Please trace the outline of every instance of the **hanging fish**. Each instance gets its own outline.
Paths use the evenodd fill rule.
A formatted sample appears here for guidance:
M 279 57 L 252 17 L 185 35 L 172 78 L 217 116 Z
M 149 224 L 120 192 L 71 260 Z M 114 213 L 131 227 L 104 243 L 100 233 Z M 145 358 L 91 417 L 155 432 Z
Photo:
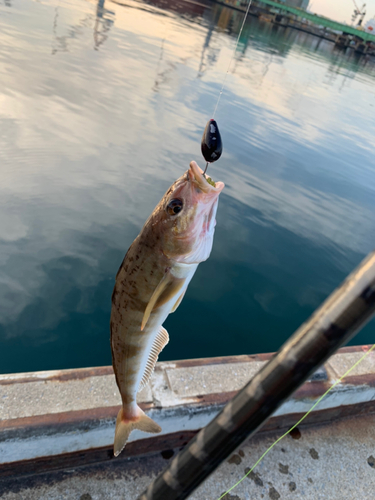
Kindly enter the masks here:
M 144 225 L 142 230 L 129 249 L 118 271 L 112 297 L 112 306 L 110 323 L 112 358 L 116 380 L 122 399 L 122 406 L 117 417 L 114 444 L 114 455 L 118 456 L 125 446 L 131 430 L 136 429 L 157 434 L 161 430 L 160 426 L 145 414 L 136 403 L 136 395 L 148 382 L 154 369 L 159 353 L 169 341 L 168 333 L 162 325 L 169 314 L 177 309 L 196 270 L 199 263 L 208 259 L 212 248 L 219 193 L 225 188 L 223 182 L 209 183 L 203 172 L 196 163 L 192 160 L 189 170 L 172 184 Z
M 201 144 L 201 150 L 206 162 L 211 163 L 217 161 L 220 157 L 222 153 L 222 142 L 220 133 L 216 122 L 214 119 L 210 119 L 207 123 L 203 133 Z

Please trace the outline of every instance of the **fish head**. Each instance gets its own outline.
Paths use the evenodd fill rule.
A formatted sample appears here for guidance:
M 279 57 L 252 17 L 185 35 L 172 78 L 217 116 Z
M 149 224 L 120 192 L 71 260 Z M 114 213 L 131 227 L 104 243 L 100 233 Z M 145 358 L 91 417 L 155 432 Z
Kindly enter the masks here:
M 212 248 L 219 194 L 224 188 L 224 182 L 210 183 L 196 162 L 192 160 L 189 170 L 178 179 L 169 189 L 159 204 L 155 223 L 161 231 L 161 245 L 163 253 L 169 258 L 177 262 L 188 264 L 196 264 L 208 259 Z

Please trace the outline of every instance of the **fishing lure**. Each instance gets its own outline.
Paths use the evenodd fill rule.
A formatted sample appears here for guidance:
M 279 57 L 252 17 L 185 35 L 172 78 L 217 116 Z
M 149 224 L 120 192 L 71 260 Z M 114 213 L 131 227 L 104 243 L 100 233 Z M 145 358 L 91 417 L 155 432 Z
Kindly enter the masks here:
M 207 123 L 203 133 L 201 144 L 201 148 L 202 154 L 207 163 L 205 172 L 207 169 L 208 163 L 212 163 L 216 161 L 220 158 L 223 149 L 221 137 L 217 123 L 214 119 L 210 119 Z

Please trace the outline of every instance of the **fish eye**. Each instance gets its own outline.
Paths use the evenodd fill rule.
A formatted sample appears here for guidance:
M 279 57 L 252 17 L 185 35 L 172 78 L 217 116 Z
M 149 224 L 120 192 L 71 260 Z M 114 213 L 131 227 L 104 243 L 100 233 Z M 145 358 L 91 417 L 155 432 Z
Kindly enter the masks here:
M 170 215 L 176 215 L 182 210 L 183 206 L 183 202 L 179 199 L 172 199 L 168 204 L 166 208 L 167 213 Z

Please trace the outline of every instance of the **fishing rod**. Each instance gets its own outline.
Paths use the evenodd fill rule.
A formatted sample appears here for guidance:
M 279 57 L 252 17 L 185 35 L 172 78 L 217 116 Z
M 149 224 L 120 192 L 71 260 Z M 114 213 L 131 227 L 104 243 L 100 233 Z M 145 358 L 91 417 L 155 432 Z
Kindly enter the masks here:
M 325 393 L 321 395 L 305 414 L 290 428 L 287 431 L 274 441 L 260 457 L 250 470 L 249 468 L 245 475 L 236 483 L 228 490 L 220 496 L 218 500 L 220 500 L 223 498 L 241 483 L 245 478 L 249 476 L 252 472 L 268 453 L 283 439 L 302 423 L 327 395 L 351 373 L 375 348 L 375 343 L 368 350 L 368 346 L 365 354 L 358 360 L 338 379 L 331 385 Z
M 164 472 L 159 475 L 139 498 L 139 500 L 184 500 L 234 451 L 247 439 L 255 433 L 278 408 L 338 349 L 352 338 L 371 318 L 375 313 L 375 250 L 362 262 L 297 331 L 287 341 L 274 356 L 224 408 L 205 428 L 201 430 L 171 462 Z

